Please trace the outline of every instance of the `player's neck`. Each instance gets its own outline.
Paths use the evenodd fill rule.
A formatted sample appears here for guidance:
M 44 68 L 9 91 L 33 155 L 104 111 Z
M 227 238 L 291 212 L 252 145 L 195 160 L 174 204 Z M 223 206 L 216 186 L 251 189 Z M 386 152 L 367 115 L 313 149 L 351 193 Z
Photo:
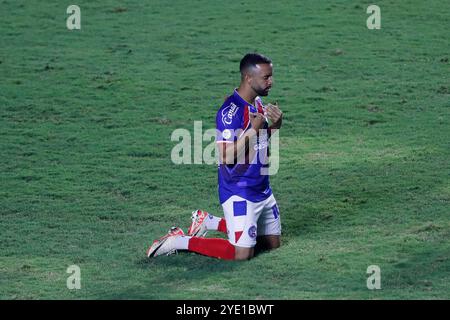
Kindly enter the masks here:
M 241 84 L 237 90 L 238 94 L 248 103 L 253 105 L 254 101 L 257 96 L 257 94 L 250 88 L 243 87 Z

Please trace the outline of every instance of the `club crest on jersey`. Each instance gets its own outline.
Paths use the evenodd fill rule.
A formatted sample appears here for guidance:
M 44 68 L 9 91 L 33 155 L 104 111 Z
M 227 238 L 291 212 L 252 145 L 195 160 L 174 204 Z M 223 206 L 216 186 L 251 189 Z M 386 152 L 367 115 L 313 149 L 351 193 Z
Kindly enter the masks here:
M 257 234 L 257 231 L 256 226 L 251 226 L 248 231 L 249 236 L 253 239 L 256 238 Z
M 230 105 L 226 107 L 222 110 L 222 121 L 224 125 L 230 125 L 232 122 L 233 117 L 235 116 L 239 108 L 234 103 L 230 103 Z

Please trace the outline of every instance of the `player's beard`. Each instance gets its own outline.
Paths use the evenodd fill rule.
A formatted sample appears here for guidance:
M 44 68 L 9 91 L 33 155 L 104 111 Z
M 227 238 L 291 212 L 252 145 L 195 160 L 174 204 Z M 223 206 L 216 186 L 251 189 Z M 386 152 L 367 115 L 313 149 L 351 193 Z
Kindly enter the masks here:
M 252 86 L 252 89 L 256 92 L 258 96 L 268 96 L 269 92 L 269 91 L 271 87 L 264 88 L 258 87 L 257 88 Z

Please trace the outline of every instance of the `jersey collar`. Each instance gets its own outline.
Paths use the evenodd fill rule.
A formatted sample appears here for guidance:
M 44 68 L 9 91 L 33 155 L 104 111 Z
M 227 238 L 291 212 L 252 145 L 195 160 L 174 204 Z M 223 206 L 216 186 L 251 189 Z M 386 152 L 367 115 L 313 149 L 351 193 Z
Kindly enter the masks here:
M 252 104 L 249 103 L 244 99 L 240 96 L 237 90 L 237 88 L 234 89 L 234 94 L 233 94 L 235 101 L 238 101 L 240 105 L 241 104 L 245 106 L 249 106 L 251 112 L 256 112 L 257 108 Z

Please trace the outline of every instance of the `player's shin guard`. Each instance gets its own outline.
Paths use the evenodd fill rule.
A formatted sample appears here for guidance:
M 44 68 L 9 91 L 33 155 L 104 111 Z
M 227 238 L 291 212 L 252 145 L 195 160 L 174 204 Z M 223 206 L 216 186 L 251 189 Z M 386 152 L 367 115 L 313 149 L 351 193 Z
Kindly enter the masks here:
M 213 257 L 226 260 L 235 260 L 235 248 L 228 240 L 216 238 L 206 238 L 192 237 L 189 241 L 188 250 L 207 256 Z

